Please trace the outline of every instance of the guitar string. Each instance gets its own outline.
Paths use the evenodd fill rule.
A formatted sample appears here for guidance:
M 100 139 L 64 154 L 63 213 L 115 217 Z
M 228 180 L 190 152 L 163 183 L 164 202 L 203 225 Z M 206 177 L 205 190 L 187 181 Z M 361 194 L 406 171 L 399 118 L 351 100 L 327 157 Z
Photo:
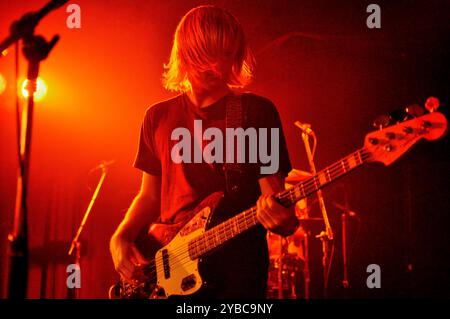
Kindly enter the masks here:
M 176 268 L 180 266 L 182 266 L 186 263 L 184 260 L 185 258 L 189 258 L 187 262 L 189 262 L 192 260 L 190 255 L 189 254 L 189 247 L 188 246 L 186 251 L 186 247 L 179 247 L 181 248 L 177 251 L 183 251 L 182 253 L 178 253 L 178 258 L 179 258 L 178 262 L 174 262 L 171 264 L 172 268 Z M 219 233 L 223 233 L 219 235 L 227 234 L 225 235 L 227 236 L 234 237 L 233 229 L 232 231 L 230 228 L 223 227 Z M 246 228 L 247 227 L 247 223 L 249 219 L 254 219 L 255 215 L 249 215 L 248 217 L 247 215 L 245 220 L 237 221 L 240 223 L 236 225 L 238 225 L 244 223 Z M 205 252 L 218 246 L 222 243 L 218 245 L 214 242 L 213 247 L 207 247 L 207 245 L 204 245 L 206 249 L 200 249 L 200 256 Z M 333 173 L 330 172 L 331 175 L 333 175 L 337 172 L 333 171 Z M 161 264 L 158 264 L 154 266 L 156 267 L 157 266 L 161 266 Z M 188 255 L 183 257 L 181 256 L 185 254 L 188 254 Z M 253 224 L 256 222 L 252 221 L 250 222 Z M 210 239 L 208 235 L 208 237 L 208 242 Z M 175 250 L 171 252 L 173 253 L 177 250 Z M 352 169 L 356 168 L 356 166 L 352 168 Z M 231 234 L 229 233 L 230 231 L 231 230 Z M 202 245 L 197 245 L 200 246 L 204 246 Z M 154 276 L 154 272 L 153 270 L 153 274 Z M 362 164 L 363 162 L 359 163 Z
M 182 257 L 178 262 L 174 262 L 171 264 L 171 268 L 174 269 L 183 266 L 189 262 L 193 261 L 191 260 L 189 254 L 183 258 Z M 157 275 L 154 270 L 150 272 L 149 278 L 152 282 L 153 281 L 157 278 L 156 274 Z M 250 216 L 245 216 L 246 220 L 238 221 L 241 222 L 245 222 L 246 225 L 249 218 L 254 219 L 254 215 L 248 215 Z M 140 287 L 143 287 L 144 283 L 139 285 L 131 285 L 131 289 L 136 289 Z M 180 257 L 184 254 L 189 253 L 189 250 L 186 250 L 186 247 L 183 247 L 185 251 L 184 252 L 183 254 L 178 254 L 178 257 Z M 180 262 L 187 257 L 190 259 L 186 262 Z M 228 231 L 225 228 L 224 231 Z M 157 267 L 155 265 L 153 268 Z M 333 174 L 335 173 L 334 171 Z
M 182 254 L 189 253 L 189 246 L 184 246 L 179 248 L 172 251 L 171 252 L 172 257 L 180 257 Z M 236 225 L 240 225 L 239 228 L 248 226 L 248 223 L 249 219 L 254 215 L 249 214 L 253 211 L 249 210 L 248 211 L 249 215 L 245 217 L 246 219 L 240 218 L 242 219 L 235 221 L 239 224 Z M 161 266 L 161 263 L 153 265 L 153 264 L 149 266 L 153 268 L 157 266 Z M 178 265 L 178 263 L 173 263 L 172 266 L 174 266 L 174 267 Z M 208 239 L 206 240 L 210 240 L 210 237 L 213 237 L 208 235 Z M 200 244 L 196 246 L 198 247 L 197 248 L 203 245 Z M 222 232 L 219 232 L 219 234 L 223 234 L 223 230 Z M 194 242 L 197 239 L 193 239 Z M 178 254 L 173 254 L 176 252 Z M 184 256 L 187 257 L 191 257 L 189 256 Z
M 211 239 L 226 232 L 233 231 L 233 224 L 237 224 L 235 223 L 240 220 L 236 218 L 244 213 L 240 213 L 240 214 L 234 217 L 227 221 L 222 226 L 218 225 L 223 229 L 218 228 L 217 231 L 203 234 L 203 237 L 207 236 L 207 241 L 213 240 Z M 303 196 L 307 197 L 310 190 L 314 191 L 318 188 L 317 185 L 318 181 L 317 180 L 317 175 L 304 182 L 303 187 Z M 298 197 L 295 194 L 296 189 L 300 186 L 300 183 L 293 187 L 280 193 L 281 194 L 277 197 L 281 200 L 288 199 L 290 204 L 293 198 Z M 330 181 L 326 181 L 327 185 L 333 179 L 335 178 L 334 173 L 335 175 L 337 169 L 342 169 L 342 165 L 343 159 L 322 171 L 328 173 L 326 174 L 332 176 Z M 348 156 L 345 159 L 347 159 L 352 156 L 354 157 L 358 152 L 362 152 L 359 150 Z M 191 245 L 195 250 L 198 246 L 202 246 L 202 243 L 197 245 Z M 361 155 L 366 158 L 362 159 L 367 160 L 366 154 L 362 153 Z M 345 173 L 357 167 L 350 168 L 343 173 Z M 202 239 L 193 239 L 193 241 L 199 241 Z M 172 254 L 177 252 L 177 249 L 172 251 Z M 363 163 L 362 160 L 360 164 L 356 163 L 357 165 L 361 165 Z M 326 184 L 322 184 L 319 186 L 325 186 Z M 245 211 L 247 213 L 251 213 L 246 211 Z M 310 187 L 313 186 L 313 189 Z
M 227 238 L 231 234 L 230 238 L 234 237 L 233 229 L 229 227 L 231 225 L 225 225 L 215 231 L 216 232 L 205 233 L 201 236 L 204 238 L 197 238 L 192 240 L 191 242 L 196 242 L 205 241 L 207 243 L 184 246 L 174 249 L 171 253 L 172 257 L 180 257 L 187 253 L 188 255 L 183 257 L 170 265 L 176 268 L 179 264 L 184 265 L 184 259 L 189 258 L 188 262 L 193 259 L 190 258 L 189 252 L 192 247 L 198 248 L 204 246 L 204 249 L 200 248 L 199 253 L 200 256 L 206 252 L 222 244 L 224 241 L 220 242 L 224 233 Z M 333 175 L 337 173 L 337 169 L 342 170 L 342 162 L 346 159 L 350 158 L 360 152 L 361 158 L 360 163 L 356 163 L 356 166 L 344 170 L 344 174 L 356 168 L 358 166 L 364 163 L 370 154 L 366 153 L 362 150 L 357 151 L 322 171 L 323 172 L 328 170 L 327 174 L 334 177 L 330 178 L 333 179 L 343 174 Z M 310 190 L 315 191 L 317 187 L 316 175 L 309 180 L 304 184 L 304 188 L 309 190 L 304 193 L 309 193 Z M 300 183 L 290 189 L 285 191 L 280 194 L 279 198 L 289 199 L 290 203 L 292 200 L 292 196 L 296 197 L 293 193 L 295 187 L 300 185 Z M 241 225 L 245 222 L 245 228 L 249 218 L 254 219 L 254 215 L 248 215 L 245 220 L 236 220 L 235 223 L 240 222 L 236 225 Z M 163 263 L 162 259 L 160 262 L 156 261 L 154 267 L 161 267 Z M 219 244 L 216 244 L 215 238 L 219 237 L 219 238 Z M 251 210 L 245 213 L 252 214 L 255 210 Z M 208 246 L 208 242 L 213 244 Z M 239 230 L 236 235 L 240 234 Z M 314 186 L 313 190 L 310 186 Z M 305 195 L 309 197 L 309 194 Z M 251 225 L 248 228 L 255 225 Z M 320 185 L 325 186 L 326 184 Z
M 206 241 L 209 242 L 212 238 L 213 240 L 211 241 L 212 245 L 204 244 L 200 244 L 196 245 L 196 248 L 203 246 L 205 246 L 205 249 L 200 248 L 198 256 L 199 255 L 200 256 L 206 252 L 218 246 L 228 239 L 234 237 L 233 229 L 229 227 L 223 226 L 221 230 L 220 228 L 209 236 L 210 235 L 206 234 Z M 182 246 L 179 250 L 175 249 L 172 253 L 173 256 L 179 257 L 182 255 L 187 253 L 188 255 L 176 261 L 179 263 L 175 262 L 170 265 L 174 267 L 179 266 L 180 262 L 182 265 L 183 263 L 182 259 L 189 258 L 188 262 L 193 259 L 191 259 L 189 254 L 190 250 L 190 247 Z M 357 164 L 358 165 L 353 167 L 346 170 L 344 170 L 344 174 L 354 169 L 358 166 L 364 163 L 362 160 L 361 163 Z M 338 167 L 336 167 L 330 171 L 330 168 L 328 174 L 331 176 L 337 173 L 336 168 Z M 218 237 L 222 236 L 225 235 L 225 238 L 219 238 L 219 244 L 216 244 L 214 237 Z M 285 198 L 289 198 L 293 196 L 292 194 L 285 194 Z M 312 191 L 316 190 L 317 186 L 315 181 L 313 181 L 314 185 L 314 190 L 313 188 Z M 365 160 L 369 157 L 365 156 L 368 154 L 362 154 L 364 158 L 361 159 Z M 252 215 L 248 216 L 252 219 L 254 219 L 255 215 Z M 342 174 L 335 176 L 333 176 L 333 178 L 338 177 L 344 175 Z M 342 167 L 342 160 L 336 166 L 338 165 Z M 201 239 L 194 239 L 191 241 L 199 241 L 203 239 Z M 286 191 L 291 192 L 292 192 L 292 188 Z M 175 252 L 178 252 L 178 256 L 174 255 Z M 161 266 L 162 260 L 158 265 L 156 266 Z M 308 194 L 311 189 L 308 189 Z M 240 234 L 240 232 L 239 231 L 236 235 Z M 246 223 L 247 225 L 247 221 L 243 221 Z M 254 212 L 255 211 L 251 211 L 250 213 Z M 323 184 L 323 186 L 325 185 L 327 184 Z M 255 225 L 251 225 L 250 227 Z M 290 201 L 292 200 L 291 198 Z M 179 251 L 181 250 L 182 252 Z
M 170 267 L 175 268 L 185 265 L 186 263 L 185 259 L 187 258 L 189 263 L 192 259 L 189 253 L 192 246 L 184 246 L 179 248 L 172 251 L 171 253 L 174 257 L 178 257 L 177 261 L 172 263 Z M 226 236 L 234 237 L 233 229 L 228 228 L 224 225 L 219 231 L 216 231 L 216 234 L 211 233 L 210 237 L 208 233 L 204 238 L 208 242 L 212 239 L 211 237 Z M 197 244 L 196 249 L 205 245 L 204 249 L 200 248 L 199 252 L 199 256 L 223 243 L 223 240 L 221 243 L 219 237 L 219 244 L 213 241 L 213 245 L 203 244 Z M 254 219 L 254 215 L 245 216 L 245 220 L 237 221 L 240 224 L 234 223 L 237 225 L 244 223 L 247 228 L 247 222 L 250 218 Z M 292 189 L 290 189 L 284 194 L 280 194 L 290 198 L 291 196 Z M 335 167 L 332 172 L 328 168 L 330 176 L 336 173 Z M 155 267 L 161 267 L 162 261 L 158 262 L 160 263 L 155 262 Z M 335 166 L 341 166 L 343 161 L 343 160 L 335 164 Z M 366 154 L 362 153 L 365 161 L 367 158 Z M 254 220 L 252 223 L 247 229 L 254 225 Z M 310 181 L 315 183 L 315 188 L 317 188 L 316 181 Z M 349 168 L 349 171 L 357 167 L 357 166 L 352 167 L 354 168 Z M 192 241 L 199 241 L 202 239 L 195 239 Z M 357 152 L 349 156 L 354 156 Z M 250 213 L 254 212 L 254 209 L 249 212 Z M 343 173 L 347 172 L 345 169 Z M 359 163 L 360 166 L 363 162 Z M 229 233 L 231 230 L 231 234 Z
M 321 173 L 326 173 L 331 179 L 324 184 L 320 184 L 322 187 L 326 185 L 336 178 L 356 168 L 365 162 L 370 156 L 364 149 L 360 149 L 325 169 L 320 172 L 303 183 L 304 195 L 309 196 L 309 191 L 314 191 L 318 189 L 317 184 L 317 176 Z M 213 241 L 213 245 L 201 244 L 182 246 L 171 251 L 172 258 L 176 257 L 180 258 L 170 266 L 174 269 L 183 266 L 188 262 L 192 261 L 189 251 L 193 246 L 197 249 L 202 246 L 205 246 L 205 249 L 200 249 L 199 256 L 216 247 L 224 242 L 220 242 L 220 236 L 224 235 L 231 238 L 235 236 L 232 228 L 229 228 L 230 225 L 224 225 L 221 230 L 219 227 L 214 235 L 211 231 L 209 234 L 205 233 L 201 236 L 204 238 L 197 238 L 192 240 L 191 242 L 195 242 L 204 241 L 209 242 L 214 237 L 219 237 L 219 244 L 216 244 L 215 240 Z M 253 207 L 247 211 L 245 211 L 248 216 L 242 215 L 240 219 L 235 220 L 234 224 L 247 227 L 247 222 L 255 217 L 252 213 L 256 211 L 256 207 Z M 298 187 L 302 184 L 300 182 L 293 187 L 280 193 L 278 197 L 280 199 L 287 199 L 292 203 L 292 198 L 296 197 L 294 193 L 296 187 Z M 360 156 L 355 160 L 356 166 L 346 169 L 342 167 L 344 161 L 358 154 Z M 156 268 L 163 266 L 163 260 L 159 261 L 153 260 L 154 264 L 149 265 L 151 275 L 155 275 Z M 335 176 L 334 175 L 340 171 L 344 172 Z M 252 224 L 247 229 L 255 225 L 251 220 Z M 189 259 L 187 262 L 183 261 L 187 258 Z M 239 229 L 236 235 L 240 234 Z M 187 254 L 187 256 L 182 257 L 180 256 Z M 244 213 L 240 213 L 238 216 Z
M 192 259 L 190 259 L 188 248 L 186 251 L 186 247 L 182 247 L 184 248 L 184 253 L 178 253 L 178 257 L 182 255 L 187 253 L 188 255 L 183 257 L 177 262 L 173 262 L 170 267 L 171 269 L 175 269 L 183 266 L 192 261 Z M 157 278 L 156 265 L 154 264 L 150 264 L 152 265 L 149 265 L 151 270 L 149 272 L 148 279 L 151 281 L 155 281 Z M 131 287 L 131 289 L 135 289 L 139 287 L 143 287 L 146 283 L 141 283 L 137 285 L 135 284 L 131 284 L 125 283 L 125 286 Z M 187 258 L 189 258 L 187 261 L 183 260 Z M 161 264 L 157 265 L 161 267 Z
M 234 229 L 233 224 L 236 224 L 237 217 L 244 213 L 240 213 L 240 214 L 232 218 L 224 223 L 223 226 L 218 225 L 224 229 L 217 231 L 210 235 L 205 233 L 203 236 L 213 237 L 217 237 L 217 234 L 220 234 L 224 232 L 228 232 L 231 226 L 231 232 Z M 299 187 L 300 183 L 290 189 L 281 192 L 278 198 L 281 200 L 289 199 L 289 205 L 294 197 L 296 197 L 295 193 L 297 188 Z M 310 186 L 314 186 L 313 191 L 317 189 L 317 179 L 314 177 L 304 183 L 303 188 L 308 191 L 303 192 L 306 197 L 310 190 Z M 331 176 L 335 174 L 337 168 L 342 168 L 342 164 L 343 160 L 336 163 L 331 166 L 327 169 L 323 170 L 324 172 L 328 170 L 327 174 Z M 360 151 L 357 151 L 347 157 L 350 157 L 355 155 Z M 350 168 L 346 172 L 351 170 L 354 168 Z M 331 179 L 335 179 L 334 175 Z M 327 185 L 325 184 L 321 184 L 321 186 Z M 330 182 L 332 181 L 327 181 L 327 184 Z M 211 240 L 209 238 L 205 240 Z M 176 250 L 172 251 L 176 253 Z M 334 165 L 334 168 L 330 168 L 333 166 Z M 359 165 L 363 163 L 362 161 Z

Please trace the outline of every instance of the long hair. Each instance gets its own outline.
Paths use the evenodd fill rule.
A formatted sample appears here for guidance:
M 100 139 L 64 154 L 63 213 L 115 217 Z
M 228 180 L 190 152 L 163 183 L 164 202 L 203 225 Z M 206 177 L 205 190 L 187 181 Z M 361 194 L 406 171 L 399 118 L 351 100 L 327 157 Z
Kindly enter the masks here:
M 194 79 L 204 72 L 211 72 L 218 77 L 224 79 L 229 87 L 244 87 L 253 79 L 254 58 L 250 50 L 241 25 L 232 14 L 220 8 L 210 5 L 203 5 L 190 10 L 181 20 L 176 28 L 169 63 L 164 65 L 163 82 L 165 88 L 174 91 L 185 92 L 191 89 L 189 78 Z M 231 56 L 233 63 L 229 74 L 224 74 L 218 67 L 218 60 L 225 55 Z

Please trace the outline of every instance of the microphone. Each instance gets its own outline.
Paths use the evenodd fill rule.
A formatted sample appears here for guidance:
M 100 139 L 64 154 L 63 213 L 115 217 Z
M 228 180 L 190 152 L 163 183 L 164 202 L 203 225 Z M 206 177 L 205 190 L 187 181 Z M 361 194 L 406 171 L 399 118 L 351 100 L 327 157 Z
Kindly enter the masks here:
M 10 35 L 0 43 L 0 53 L 2 52 L 15 42 L 33 33 L 34 30 L 42 19 L 46 16 L 51 12 L 61 7 L 69 1 L 67 0 L 52 0 L 49 2 L 37 12 L 33 11 L 28 13 L 24 15 L 18 20 L 13 22 L 10 28 Z M 2 56 L 0 54 L 0 59 Z
M 308 135 L 313 135 L 314 133 L 312 129 L 311 130 L 311 125 L 306 123 L 302 123 L 298 121 L 297 120 L 294 124 L 302 130 L 302 132 Z
M 116 160 L 112 160 L 108 161 L 104 160 L 102 162 L 90 170 L 90 173 L 94 171 L 99 169 L 104 170 L 105 170 L 109 167 L 113 166 L 116 162 Z

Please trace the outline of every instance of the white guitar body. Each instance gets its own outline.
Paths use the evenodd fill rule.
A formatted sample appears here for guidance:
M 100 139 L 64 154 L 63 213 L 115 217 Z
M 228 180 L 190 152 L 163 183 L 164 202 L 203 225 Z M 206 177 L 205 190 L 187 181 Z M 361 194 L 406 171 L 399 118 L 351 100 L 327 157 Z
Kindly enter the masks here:
M 191 259 L 189 251 L 189 242 L 204 233 L 210 217 L 211 211 L 210 207 L 205 207 L 195 215 L 195 217 L 183 227 L 179 233 L 165 246 L 157 251 L 155 258 L 157 277 L 157 290 L 164 293 L 166 297 L 173 295 L 189 295 L 198 291 L 202 287 L 203 282 L 198 270 L 199 262 L 198 258 Z

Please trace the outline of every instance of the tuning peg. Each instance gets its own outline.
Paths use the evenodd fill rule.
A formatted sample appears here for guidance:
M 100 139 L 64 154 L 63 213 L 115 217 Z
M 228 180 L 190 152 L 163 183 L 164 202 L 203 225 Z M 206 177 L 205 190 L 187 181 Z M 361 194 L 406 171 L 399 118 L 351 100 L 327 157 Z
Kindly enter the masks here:
M 372 123 L 372 126 L 377 129 L 382 129 L 385 127 L 389 126 L 391 120 L 390 116 L 386 115 L 380 115 L 382 116 L 378 116 Z
M 425 104 L 425 108 L 431 113 L 435 111 L 439 108 L 440 103 L 438 98 L 434 97 L 430 97 L 426 100 Z
M 417 104 L 416 104 L 405 107 L 405 110 L 407 114 L 414 118 L 422 116 L 425 113 L 424 108 Z

